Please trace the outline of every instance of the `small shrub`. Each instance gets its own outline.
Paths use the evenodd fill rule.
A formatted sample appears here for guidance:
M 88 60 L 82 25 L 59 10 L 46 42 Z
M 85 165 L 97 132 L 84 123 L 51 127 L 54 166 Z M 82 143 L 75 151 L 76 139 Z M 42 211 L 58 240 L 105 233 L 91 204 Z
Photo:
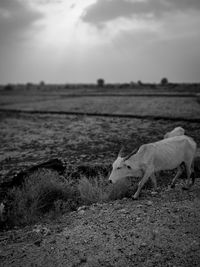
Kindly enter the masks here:
M 6 217 L 7 217 L 6 223 L 10 226 L 19 225 L 23 225 L 27 224 L 34 223 L 44 214 L 48 213 L 53 210 L 57 213 L 67 209 L 71 210 L 75 208 L 73 207 L 78 205 L 78 193 L 76 189 L 72 187 L 63 179 L 55 172 L 48 170 L 39 170 L 34 173 L 25 179 L 25 181 L 22 187 L 14 187 L 8 194 L 8 205 Z
M 92 181 L 86 177 L 82 177 L 78 185 L 78 189 L 80 193 L 80 196 L 84 204 L 91 205 L 89 204 L 100 202 L 107 202 L 105 201 L 120 199 L 124 197 L 131 197 L 135 192 L 137 188 L 137 184 L 139 184 L 132 178 L 125 178 L 114 184 L 107 185 L 107 180 L 106 180 L 101 176 L 99 177 L 93 178 L 93 180 Z
M 80 193 L 80 196 L 83 202 L 88 205 L 94 203 L 99 202 L 103 202 L 107 200 L 108 196 L 108 194 L 105 189 L 106 189 L 106 184 L 102 176 L 94 178 L 93 179 L 91 182 L 88 178 L 87 178 L 83 176 L 80 180 L 78 185 L 78 189 Z

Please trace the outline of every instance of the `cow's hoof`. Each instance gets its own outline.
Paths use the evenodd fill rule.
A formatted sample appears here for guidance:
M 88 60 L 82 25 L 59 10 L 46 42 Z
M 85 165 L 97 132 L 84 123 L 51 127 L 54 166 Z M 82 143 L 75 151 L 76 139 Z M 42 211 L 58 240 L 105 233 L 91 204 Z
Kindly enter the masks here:
M 132 198 L 133 200 L 137 200 L 139 198 L 137 196 L 133 195 Z

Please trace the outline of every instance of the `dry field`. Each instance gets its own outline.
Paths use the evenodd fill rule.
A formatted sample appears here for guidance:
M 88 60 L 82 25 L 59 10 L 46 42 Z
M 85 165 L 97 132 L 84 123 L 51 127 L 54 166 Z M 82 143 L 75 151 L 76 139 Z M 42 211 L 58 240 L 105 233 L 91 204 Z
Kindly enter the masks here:
M 200 108 L 194 93 L 190 93 L 186 98 L 186 92 L 181 92 L 183 93 L 164 91 L 165 92 L 156 91 L 152 92 L 133 90 L 132 92 L 124 90 L 118 91 L 114 90 L 112 91 L 102 92 L 94 91 L 92 95 L 90 91 L 85 91 L 75 90 L 73 95 L 69 90 L 62 91 L 64 90 L 48 91 L 42 91 L 36 90 L 32 92 L 21 90 L 13 90 L 15 91 L 1 93 L 0 105 L 1 109 L 5 109 L 30 111 L 51 112 L 59 113 L 70 112 L 103 114 L 120 115 L 118 114 L 141 116 L 160 116 L 172 118 L 195 119 L 200 119 Z M 140 95 L 138 97 L 138 91 Z
M 167 96 L 106 96 L 101 93 L 99 96 L 88 96 L 86 92 L 83 96 L 69 96 L 65 92 L 51 91 L 48 95 L 48 90 L 42 93 L 21 91 L 0 92 L 0 182 L 10 179 L 15 172 L 45 161 L 52 158 L 61 158 L 65 160 L 67 172 L 73 167 L 86 166 L 109 166 L 115 158 L 122 144 L 125 145 L 127 153 L 144 143 L 151 142 L 161 139 L 166 132 L 177 126 L 182 126 L 188 135 L 193 137 L 199 148 L 200 144 L 200 105 L 194 96 L 187 97 Z M 181 191 L 181 181 L 174 190 L 168 190 L 167 186 L 161 184 L 157 195 L 151 195 L 149 188 L 143 191 L 140 200 L 134 202 L 131 198 L 92 205 L 76 211 L 59 216 L 51 222 L 42 220 L 36 225 L 3 232 L 0 236 L 0 265 L 5 266 L 129 266 L 200 266 L 200 184 L 198 178 L 196 184 L 190 192 Z M 114 117 L 75 115 L 64 114 L 64 112 L 73 112 L 106 114 L 143 115 L 143 118 Z M 44 111 L 48 113 L 18 113 L 11 110 L 32 111 Z M 148 118 L 149 115 L 156 116 L 163 116 L 163 119 L 157 120 Z M 49 230 L 47 234 L 42 231 L 43 227 Z M 57 114 L 50 114 L 53 110 Z

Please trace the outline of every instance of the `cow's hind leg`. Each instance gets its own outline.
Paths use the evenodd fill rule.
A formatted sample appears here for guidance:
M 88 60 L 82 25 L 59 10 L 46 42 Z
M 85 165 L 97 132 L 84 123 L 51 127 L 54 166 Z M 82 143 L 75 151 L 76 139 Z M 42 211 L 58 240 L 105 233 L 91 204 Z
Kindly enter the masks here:
M 176 180 L 180 177 L 183 172 L 183 169 L 182 168 L 186 169 L 185 168 L 185 164 L 183 163 L 178 167 L 177 172 L 171 183 L 171 188 L 174 188 L 175 186 Z
M 192 163 L 185 162 L 185 166 L 187 177 L 187 181 L 184 187 L 182 188 L 185 190 L 187 190 L 191 187 L 192 183 L 190 183 L 190 179 L 192 172 Z M 193 182 L 194 178 L 192 175 L 192 180 Z

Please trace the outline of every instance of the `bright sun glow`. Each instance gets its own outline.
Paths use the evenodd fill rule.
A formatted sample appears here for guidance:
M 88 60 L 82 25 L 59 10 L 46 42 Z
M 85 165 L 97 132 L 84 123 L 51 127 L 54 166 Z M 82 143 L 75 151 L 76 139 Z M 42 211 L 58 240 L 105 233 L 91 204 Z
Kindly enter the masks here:
M 76 42 L 82 43 L 86 43 L 89 41 L 89 37 L 87 33 L 86 26 L 82 23 L 80 18 L 84 12 L 86 7 L 95 2 L 95 0 L 70 0 L 66 1 L 62 0 L 47 1 L 41 0 L 37 0 L 30 3 L 41 12 L 44 14 L 44 18 L 39 22 L 38 21 L 39 25 L 42 29 L 39 35 L 36 37 L 40 44 L 57 47 L 58 48 L 65 46 L 71 45 Z

